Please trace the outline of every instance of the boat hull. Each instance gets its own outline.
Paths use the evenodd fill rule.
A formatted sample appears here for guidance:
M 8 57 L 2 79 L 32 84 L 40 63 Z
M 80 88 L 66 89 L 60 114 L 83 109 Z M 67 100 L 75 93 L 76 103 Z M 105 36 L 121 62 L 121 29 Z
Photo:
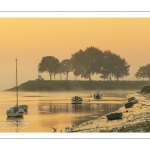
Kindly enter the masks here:
M 9 113 L 8 115 L 7 113 L 7 117 L 23 117 L 23 114 L 25 113 L 19 113 L 13 114 Z
M 114 113 L 110 113 L 106 115 L 107 119 L 109 120 L 113 120 L 122 119 L 123 113 L 121 112 L 112 112 Z
M 125 104 L 125 108 L 131 108 L 133 105 L 133 103 L 131 102 L 129 102 Z
M 72 101 L 71 104 L 82 104 L 82 101 Z

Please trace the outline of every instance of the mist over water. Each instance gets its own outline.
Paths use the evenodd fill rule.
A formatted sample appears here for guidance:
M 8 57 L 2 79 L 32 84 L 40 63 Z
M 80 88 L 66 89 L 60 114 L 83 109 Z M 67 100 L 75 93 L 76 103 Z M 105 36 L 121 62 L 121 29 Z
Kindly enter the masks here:
M 15 92 L 1 92 L 0 95 L 0 132 L 53 132 L 52 127 L 57 128 L 57 132 L 65 131 L 65 127 L 71 127 L 77 125 L 86 121 L 95 119 L 110 112 L 115 111 L 122 107 L 127 100 L 126 96 L 129 92 L 131 93 L 136 91 L 102 91 L 103 97 L 101 100 L 97 101 L 93 99 L 93 95 L 95 91 L 80 91 L 75 92 L 19 92 L 19 105 L 24 104 L 29 105 L 28 112 L 25 113 L 23 118 L 7 118 L 6 111 L 8 109 L 16 104 L 16 96 Z M 74 96 L 81 96 L 83 99 L 83 103 L 79 105 L 71 104 L 71 98 Z

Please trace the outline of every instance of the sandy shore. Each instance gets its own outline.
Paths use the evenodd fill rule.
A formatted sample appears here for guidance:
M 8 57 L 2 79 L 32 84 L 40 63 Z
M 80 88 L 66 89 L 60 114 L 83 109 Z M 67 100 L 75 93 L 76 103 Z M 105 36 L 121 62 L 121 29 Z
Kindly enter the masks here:
M 66 129 L 66 132 L 92 132 L 90 133 L 99 132 L 150 132 L 150 101 L 147 94 L 146 96 L 136 93 L 128 95 L 128 97 L 129 97 L 133 96 L 138 99 L 138 103 L 133 105 L 131 108 L 128 108 L 122 107 L 117 111 L 121 111 L 123 114 L 123 115 L 122 119 L 109 121 L 108 120 L 106 116 L 106 115 L 100 117 L 96 119 L 88 121 L 77 126 L 70 127 L 69 129 Z M 127 102 L 128 102 L 127 98 L 126 101 Z

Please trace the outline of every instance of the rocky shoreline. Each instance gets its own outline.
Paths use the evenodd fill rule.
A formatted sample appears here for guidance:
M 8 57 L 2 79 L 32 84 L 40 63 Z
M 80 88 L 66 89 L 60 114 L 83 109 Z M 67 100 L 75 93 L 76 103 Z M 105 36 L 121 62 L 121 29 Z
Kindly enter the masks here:
M 70 132 L 79 133 L 77 132 L 86 133 L 105 132 L 150 132 L 150 94 L 144 95 L 138 93 L 134 93 L 136 94 L 132 94 L 133 97 L 133 95 L 138 99 L 138 103 L 133 105 L 131 108 L 129 108 L 121 107 L 118 111 L 122 112 L 123 114 L 123 115 L 122 119 L 116 120 L 111 120 L 111 121 L 107 119 L 106 115 L 100 117 L 96 119 L 88 121 L 78 125 L 79 126 L 74 126 L 70 128 L 66 129 L 65 133 L 66 132 Z M 129 94 L 128 96 L 130 96 Z

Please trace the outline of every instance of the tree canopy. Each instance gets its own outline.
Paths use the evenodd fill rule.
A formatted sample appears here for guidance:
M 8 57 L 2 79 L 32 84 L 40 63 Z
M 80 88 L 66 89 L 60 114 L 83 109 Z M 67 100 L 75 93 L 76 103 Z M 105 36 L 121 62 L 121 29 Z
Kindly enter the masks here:
M 74 75 L 79 76 L 80 74 L 82 79 L 83 78 L 91 80 L 91 75 L 93 75 L 95 73 L 99 73 L 101 69 L 103 60 L 103 53 L 100 49 L 93 47 L 88 47 L 85 51 L 81 50 L 80 50 L 77 52 L 73 54 L 72 53 L 72 57 L 71 60 L 74 71 Z
M 135 72 L 135 76 L 137 79 L 141 79 L 141 77 L 144 81 L 145 78 L 149 78 L 150 81 L 150 64 L 148 64 L 144 66 L 140 66 L 136 73 Z
M 50 80 L 52 80 L 52 74 L 55 74 L 58 68 L 59 64 L 59 60 L 56 58 L 52 56 L 46 56 L 45 58 L 44 56 L 39 64 L 38 69 L 39 72 L 48 72 L 50 77 Z
M 68 76 L 69 72 L 73 72 L 76 77 L 79 76 L 82 78 L 89 79 L 87 80 L 92 81 L 91 76 L 95 74 L 99 74 L 102 79 L 112 80 L 112 77 L 119 81 L 119 78 L 124 78 L 124 77 L 129 75 L 129 71 L 130 65 L 122 58 L 109 50 L 103 52 L 103 51 L 98 48 L 91 46 L 92 47 L 88 47 L 84 50 L 80 50 L 73 54 L 72 54 L 70 59 L 65 59 L 61 61 L 63 62 L 59 62 L 59 60 L 53 56 L 49 56 L 43 57 L 40 63 L 39 62 L 38 71 L 41 72 L 48 72 L 50 77 L 50 80 L 52 80 L 52 75 L 54 75 L 54 80 L 56 74 L 60 74 L 60 80 L 62 80 L 62 74 L 66 74 L 66 80 L 68 80 Z M 150 74 L 149 77 L 150 79 Z
M 105 51 L 104 54 L 104 61 L 103 66 L 101 71 L 101 75 L 100 77 L 104 79 L 111 80 L 112 76 L 118 80 L 120 78 L 122 78 L 129 75 L 129 69 L 130 65 L 126 64 L 128 63 L 118 55 L 115 54 L 108 50 L 109 51 Z

